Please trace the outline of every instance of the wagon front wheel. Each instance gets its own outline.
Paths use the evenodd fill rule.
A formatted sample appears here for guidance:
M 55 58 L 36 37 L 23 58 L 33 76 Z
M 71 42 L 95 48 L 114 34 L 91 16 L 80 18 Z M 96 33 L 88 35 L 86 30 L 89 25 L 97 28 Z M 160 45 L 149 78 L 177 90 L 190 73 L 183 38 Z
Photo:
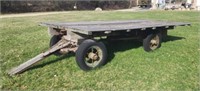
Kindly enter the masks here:
M 105 45 L 101 42 L 97 42 L 93 40 L 88 39 L 84 41 L 79 45 L 79 46 L 76 52 L 76 61 L 78 65 L 81 69 L 86 71 L 90 70 L 103 66 L 105 64 L 106 64 L 107 55 L 107 51 Z
M 143 46 L 144 50 L 148 52 L 151 51 L 155 50 L 161 47 L 162 38 L 160 37 L 162 37 L 161 33 L 154 33 L 147 35 L 148 36 L 144 39 L 143 40 Z
M 49 45 L 51 47 L 55 45 L 57 43 L 59 43 L 57 42 L 61 40 L 61 36 L 59 35 L 55 35 L 51 37 Z M 61 56 L 63 54 L 59 52 L 61 51 L 59 49 L 57 52 L 56 50 L 53 54 L 57 56 Z

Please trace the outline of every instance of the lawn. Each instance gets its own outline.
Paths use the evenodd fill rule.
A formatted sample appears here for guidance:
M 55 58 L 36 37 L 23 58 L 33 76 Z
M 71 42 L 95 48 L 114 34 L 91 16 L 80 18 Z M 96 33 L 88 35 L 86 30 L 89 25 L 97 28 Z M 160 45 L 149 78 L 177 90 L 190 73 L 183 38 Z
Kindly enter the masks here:
M 12 18 L 6 18 L 0 19 L 0 52 L 1 72 L 0 74 L 1 80 L 0 84 L 1 90 L 196 90 L 196 91 L 200 89 L 199 69 L 200 69 L 199 55 L 200 51 L 200 27 L 199 12 L 191 11 L 155 11 L 133 12 L 126 12 L 106 11 L 102 12 L 86 11 L 79 11 L 61 14 L 55 14 L 39 16 L 35 16 Z M 75 61 L 74 53 L 63 57 L 50 56 L 23 73 L 22 74 L 10 77 L 7 73 L 7 71 L 44 51 L 48 49 L 50 38 L 47 33 L 47 27 L 38 26 L 39 22 L 50 21 L 80 21 L 103 20 L 127 20 L 131 19 L 140 19 L 161 20 L 185 22 L 190 22 L 193 26 L 188 26 L 178 27 L 168 32 L 169 36 L 162 44 L 161 48 L 153 52 L 146 52 L 144 51 L 140 42 L 130 40 L 128 41 L 120 41 L 111 43 L 107 43 L 107 48 L 109 53 L 108 60 L 109 62 L 102 68 L 87 72 L 80 70 Z

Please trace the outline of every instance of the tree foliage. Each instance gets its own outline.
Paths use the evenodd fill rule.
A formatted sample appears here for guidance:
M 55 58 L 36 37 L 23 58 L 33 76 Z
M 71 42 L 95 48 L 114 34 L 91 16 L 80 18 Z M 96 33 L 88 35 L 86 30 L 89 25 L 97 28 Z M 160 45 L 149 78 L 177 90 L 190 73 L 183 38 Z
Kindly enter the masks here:
M 93 10 L 97 7 L 99 7 L 103 9 L 103 10 L 112 9 L 118 9 L 127 8 L 131 6 L 132 6 L 130 2 L 131 1 L 135 1 L 133 0 L 116 1 L 108 0 L 101 0 L 97 1 L 93 0 L 77 1 L 45 1 L 47 0 L 41 1 L 30 1 L 26 0 L 28 1 L 1 1 L 1 12 L 4 13 L 14 13 L 29 12 L 33 12 L 50 11 L 59 11 L 76 10 L 74 7 L 75 5 L 77 8 L 77 10 Z

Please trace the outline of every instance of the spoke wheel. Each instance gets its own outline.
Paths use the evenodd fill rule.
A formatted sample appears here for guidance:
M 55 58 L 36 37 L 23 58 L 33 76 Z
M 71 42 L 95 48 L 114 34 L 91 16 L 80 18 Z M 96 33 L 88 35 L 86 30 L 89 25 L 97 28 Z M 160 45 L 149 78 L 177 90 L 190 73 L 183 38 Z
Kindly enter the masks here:
M 55 45 L 57 43 L 59 43 L 57 42 L 61 40 L 61 37 L 59 35 L 55 35 L 51 37 L 49 46 L 51 47 Z M 53 54 L 57 56 L 61 56 L 63 54 L 59 52 L 61 51 L 59 49 L 57 52 L 56 50 Z
M 101 49 L 97 46 L 90 46 L 92 47 L 88 48 L 88 50 L 85 56 L 85 61 L 86 65 L 93 68 L 97 66 L 102 59 L 103 55 L 101 54 L 103 53 Z
M 158 48 L 160 40 L 159 41 L 159 37 L 160 36 L 157 35 L 153 36 L 153 37 L 150 41 L 150 45 L 149 45 L 151 50 L 156 50 L 154 49 Z
M 100 67 L 104 65 L 105 63 L 106 65 L 107 51 L 105 45 L 101 42 L 97 42 L 93 40 L 88 39 L 84 41 L 79 45 L 79 46 L 76 52 L 76 61 L 78 65 L 81 69 L 86 71 L 94 69 L 98 67 Z
M 144 40 L 143 38 L 143 47 L 145 51 L 149 52 L 157 49 L 161 47 L 162 37 L 161 39 L 162 35 L 159 33 L 151 33 L 153 34 L 149 34 Z

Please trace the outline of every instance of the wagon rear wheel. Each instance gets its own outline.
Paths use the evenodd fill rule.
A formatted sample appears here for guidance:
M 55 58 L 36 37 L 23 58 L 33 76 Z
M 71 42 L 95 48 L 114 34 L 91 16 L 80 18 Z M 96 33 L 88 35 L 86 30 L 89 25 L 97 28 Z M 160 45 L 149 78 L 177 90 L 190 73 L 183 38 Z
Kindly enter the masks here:
M 59 35 L 53 35 L 50 40 L 50 44 L 49 45 L 50 47 L 54 46 L 57 42 L 61 40 L 61 36 Z M 57 56 L 63 55 L 62 54 L 62 52 L 61 54 L 59 49 L 57 52 L 56 50 L 53 54 Z
M 103 66 L 105 64 L 106 64 L 107 55 L 107 51 L 105 45 L 101 42 L 96 42 L 93 40 L 88 39 L 88 40 L 83 41 L 78 48 L 76 52 L 76 61 L 78 65 L 81 69 L 86 71 L 90 70 Z
M 154 33 L 147 35 L 148 36 L 144 39 L 143 40 L 143 46 L 144 50 L 148 52 L 151 51 L 155 50 L 161 47 L 162 38 L 160 37 L 162 37 L 161 33 Z

